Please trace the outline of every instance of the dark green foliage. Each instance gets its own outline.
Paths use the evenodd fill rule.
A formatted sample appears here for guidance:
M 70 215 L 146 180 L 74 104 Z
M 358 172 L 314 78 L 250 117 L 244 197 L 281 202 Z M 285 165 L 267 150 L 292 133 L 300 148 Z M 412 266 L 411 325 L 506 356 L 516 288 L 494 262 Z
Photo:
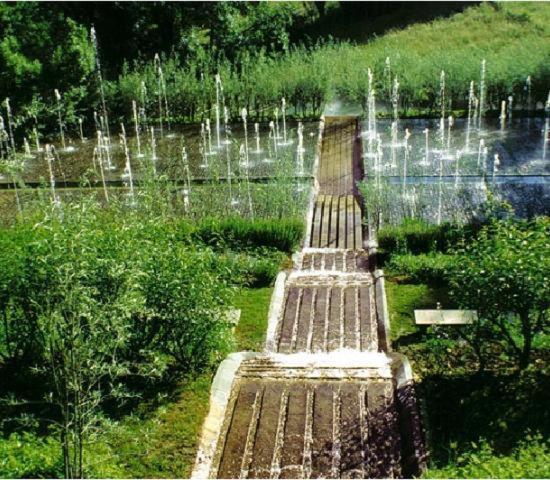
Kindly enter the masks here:
M 439 225 L 431 224 L 421 220 L 407 218 L 400 224 L 396 226 L 392 225 L 388 225 L 381 228 L 377 233 L 377 237 L 381 258 L 385 259 L 397 254 L 410 253 L 414 255 L 435 252 L 446 252 L 461 240 L 468 240 L 474 237 L 480 226 L 476 224 L 460 225 L 446 223 Z
M 477 310 L 479 317 L 479 325 L 486 324 L 485 330 L 491 329 L 494 337 L 506 345 L 511 355 L 516 356 L 519 367 L 524 369 L 529 363 L 535 337 L 549 332 L 548 311 L 550 307 L 549 291 L 550 263 L 548 257 L 549 247 L 550 222 L 547 216 L 530 221 L 494 221 L 480 231 L 477 239 L 460 245 L 455 252 L 455 260 L 447 275 L 451 288 L 451 294 L 460 307 Z
M 225 219 L 213 218 L 202 221 L 193 233 L 193 237 L 202 242 L 215 248 L 229 248 L 235 250 L 242 250 L 254 247 L 267 247 L 291 254 L 298 246 L 303 233 L 303 222 L 298 219 L 281 219 L 277 220 L 267 219 L 258 219 L 253 221 L 239 217 L 230 217 Z
M 444 285 L 446 281 L 446 272 L 454 260 L 453 256 L 449 255 L 434 253 L 424 254 L 412 255 L 408 254 L 392 256 L 390 261 L 386 264 L 386 268 L 391 275 L 394 274 L 416 283 L 426 283 L 434 285 Z

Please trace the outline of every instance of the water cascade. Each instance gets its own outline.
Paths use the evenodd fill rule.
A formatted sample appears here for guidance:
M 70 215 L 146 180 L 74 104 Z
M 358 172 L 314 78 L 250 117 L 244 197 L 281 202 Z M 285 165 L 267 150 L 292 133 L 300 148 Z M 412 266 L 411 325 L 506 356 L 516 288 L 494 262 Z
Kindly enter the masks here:
M 131 166 L 130 155 L 127 142 L 126 133 L 125 129 L 124 124 L 121 123 L 121 129 L 120 138 L 121 146 L 123 150 L 125 157 L 125 168 L 122 177 L 124 180 L 128 179 L 128 185 L 130 189 L 130 195 L 131 203 L 134 204 L 135 200 L 134 191 L 134 187 L 132 171 Z
M 62 119 L 62 111 L 61 96 L 57 88 L 54 91 L 57 103 L 58 123 L 59 127 L 61 144 L 63 149 L 64 149 L 65 151 L 66 147 L 63 124 Z
M 482 119 L 485 113 L 486 105 L 486 86 L 485 82 L 486 72 L 486 61 L 484 58 L 481 62 L 480 72 L 479 105 L 479 111 L 478 128 L 481 128 L 482 124 Z
M 140 130 L 138 117 L 137 106 L 136 101 L 132 101 L 133 118 L 134 122 L 134 126 L 136 137 L 137 152 L 137 157 L 140 158 L 143 156 L 141 151 Z

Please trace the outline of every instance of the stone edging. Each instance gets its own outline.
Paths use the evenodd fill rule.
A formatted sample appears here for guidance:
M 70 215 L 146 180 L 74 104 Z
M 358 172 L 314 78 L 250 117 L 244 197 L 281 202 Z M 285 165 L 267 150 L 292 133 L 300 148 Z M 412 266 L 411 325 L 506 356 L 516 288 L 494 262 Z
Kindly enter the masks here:
M 194 467 L 190 478 L 195 479 L 203 479 L 210 478 L 210 473 L 212 462 L 220 435 L 225 415 L 226 408 L 230 397 L 232 386 L 237 372 L 242 362 L 257 357 L 261 353 L 253 352 L 238 352 L 231 354 L 222 362 L 218 368 L 211 387 L 209 412 L 203 424 Z

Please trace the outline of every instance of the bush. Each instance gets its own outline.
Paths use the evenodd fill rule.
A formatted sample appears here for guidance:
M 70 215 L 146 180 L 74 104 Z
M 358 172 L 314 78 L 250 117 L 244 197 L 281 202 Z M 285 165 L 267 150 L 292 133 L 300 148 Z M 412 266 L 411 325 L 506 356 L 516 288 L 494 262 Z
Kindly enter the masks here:
M 446 272 L 454 260 L 453 256 L 444 254 L 430 253 L 430 254 L 408 255 L 410 254 L 392 256 L 387 265 L 387 269 L 392 276 L 404 276 L 412 282 L 425 283 L 433 285 L 440 285 L 446 283 Z
M 550 305 L 548 295 L 548 280 L 550 276 L 550 265 L 548 258 L 550 220 L 547 216 L 530 221 L 509 220 L 505 221 L 493 221 L 481 230 L 477 239 L 461 245 L 456 249 L 456 258 L 448 273 L 452 296 L 461 308 L 477 309 L 480 324 L 484 323 L 493 329 L 495 338 L 507 345 L 510 352 L 516 358 L 520 368 L 525 368 L 529 364 L 532 347 L 536 336 L 548 331 L 548 309 Z
M 258 247 L 267 247 L 291 254 L 300 243 L 303 233 L 303 221 L 296 219 L 259 219 L 253 220 L 236 217 L 231 217 L 224 219 L 211 218 L 201 222 L 193 234 L 194 238 L 210 246 L 217 248 L 227 248 L 235 250 L 240 250 Z
M 0 477 L 5 478 L 61 478 L 63 475 L 63 462 L 61 456 L 60 444 L 54 438 L 50 436 L 43 438 L 37 437 L 30 433 L 13 433 L 6 439 L 0 438 Z

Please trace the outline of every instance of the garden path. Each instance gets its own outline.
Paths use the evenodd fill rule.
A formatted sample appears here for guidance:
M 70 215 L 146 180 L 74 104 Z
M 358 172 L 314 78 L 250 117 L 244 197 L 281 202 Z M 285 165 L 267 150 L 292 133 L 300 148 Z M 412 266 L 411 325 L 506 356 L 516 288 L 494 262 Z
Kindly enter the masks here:
M 294 255 L 294 269 L 279 275 L 272 300 L 265 353 L 234 356 L 223 363 L 214 382 L 211 411 L 206 421 L 193 476 L 225 478 L 361 478 L 410 476 L 421 468 L 424 457 L 422 437 L 409 367 L 405 359 L 389 352 L 388 326 L 382 273 L 371 269 L 368 249 L 364 249 L 361 201 L 356 184 L 362 177 L 360 124 L 356 117 L 326 117 L 316 169 L 315 197 L 311 203 L 307 232 L 302 251 Z

